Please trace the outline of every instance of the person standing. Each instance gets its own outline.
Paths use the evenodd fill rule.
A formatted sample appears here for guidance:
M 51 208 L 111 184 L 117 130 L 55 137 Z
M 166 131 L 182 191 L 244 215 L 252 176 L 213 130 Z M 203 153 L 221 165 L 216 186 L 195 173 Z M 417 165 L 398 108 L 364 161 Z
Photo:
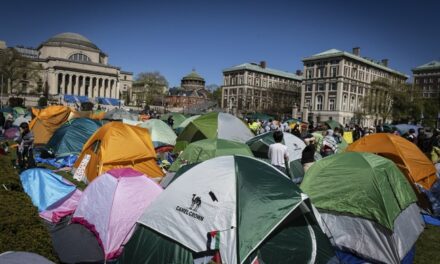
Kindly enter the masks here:
M 287 174 L 286 164 L 286 160 L 287 162 L 289 158 L 287 147 L 283 143 L 282 145 L 283 136 L 283 132 L 279 131 L 274 131 L 273 136 L 275 143 L 269 146 L 268 157 L 270 160 L 272 165 L 274 166 L 286 174 Z
M 315 139 L 313 136 L 310 136 L 306 138 L 305 137 L 304 141 L 306 145 L 302 153 L 301 162 L 302 166 L 303 164 L 304 173 L 306 173 L 309 168 L 315 163 L 315 154 L 316 150 Z
M 14 140 L 18 143 L 17 150 L 17 155 L 18 165 L 21 170 L 27 169 L 35 167 L 35 161 L 33 155 L 33 149 L 34 137 L 32 131 L 30 131 L 28 123 L 24 122 L 19 125 L 20 132 L 19 136 Z
M 337 143 L 334 137 L 334 131 L 330 129 L 326 131 L 326 136 L 324 137 L 322 147 L 320 152 L 322 157 L 326 157 L 330 155 L 335 154 L 337 151 Z

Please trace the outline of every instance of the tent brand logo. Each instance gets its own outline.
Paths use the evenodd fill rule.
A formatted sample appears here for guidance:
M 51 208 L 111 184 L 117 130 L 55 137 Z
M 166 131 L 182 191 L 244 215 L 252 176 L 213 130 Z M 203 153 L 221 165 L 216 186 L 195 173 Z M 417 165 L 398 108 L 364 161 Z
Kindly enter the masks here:
M 176 211 L 180 212 L 187 215 L 200 221 L 204 221 L 204 217 L 197 213 L 197 211 L 201 205 L 202 203 L 201 197 L 196 195 L 197 194 L 193 194 L 191 201 L 191 205 L 187 208 L 182 207 L 178 206 L 176 207 Z
M 195 211 L 196 213 L 198 209 L 201 205 L 201 200 L 200 196 L 196 196 L 196 194 L 193 194 L 192 200 L 191 203 L 191 207 L 190 205 L 189 209 Z

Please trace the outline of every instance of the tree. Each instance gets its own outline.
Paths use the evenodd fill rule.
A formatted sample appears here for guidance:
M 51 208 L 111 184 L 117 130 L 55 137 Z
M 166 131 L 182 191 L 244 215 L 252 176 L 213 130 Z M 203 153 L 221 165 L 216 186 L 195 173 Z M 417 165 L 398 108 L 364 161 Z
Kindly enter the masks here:
M 40 74 L 43 69 L 41 65 L 37 63 L 32 62 L 31 60 L 21 56 L 16 50 L 12 48 L 4 49 L 0 54 L 0 73 L 3 77 L 4 82 L 2 85 L 3 93 L 8 93 L 8 87 L 7 83 L 9 83 L 10 91 L 15 91 L 17 95 L 26 92 L 25 87 L 30 89 L 35 92 L 38 92 L 39 89 L 42 90 L 42 87 L 38 86 L 38 83 L 41 83 L 41 78 Z M 22 85 L 24 82 L 26 85 Z
M 139 73 L 135 79 L 134 87 L 137 87 L 136 91 L 138 103 L 139 104 L 145 101 L 146 105 L 149 105 L 155 102 L 163 102 L 163 97 L 165 96 L 168 86 L 168 82 L 164 76 L 159 73 L 161 72 L 156 71 L 154 72 L 143 72 Z
M 381 118 L 384 121 L 391 119 L 397 122 L 408 122 L 412 121 L 415 122 L 420 119 L 420 115 L 422 108 L 421 94 L 418 89 L 414 89 L 412 85 L 407 83 L 391 83 L 385 79 L 379 79 L 372 82 L 371 87 L 368 91 L 366 96 L 363 99 L 364 104 L 362 110 L 357 112 L 363 112 L 364 115 L 376 116 Z M 358 113 L 358 117 L 362 115 Z

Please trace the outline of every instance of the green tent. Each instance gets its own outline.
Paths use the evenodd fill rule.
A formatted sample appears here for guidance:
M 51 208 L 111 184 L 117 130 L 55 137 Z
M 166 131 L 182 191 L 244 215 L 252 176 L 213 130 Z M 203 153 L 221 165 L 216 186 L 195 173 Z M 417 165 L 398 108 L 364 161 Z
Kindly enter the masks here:
M 149 130 L 152 142 L 153 142 L 154 148 L 158 148 L 166 146 L 174 146 L 176 141 L 176 137 L 177 137 L 173 130 L 164 122 L 162 120 L 156 119 L 152 119 L 145 121 L 138 125 Z
M 369 153 L 349 152 L 332 155 L 316 162 L 306 173 L 301 188 L 311 199 L 316 207 L 320 212 L 326 227 L 321 226 L 328 236 L 334 238 L 336 247 L 341 250 L 348 251 L 376 263 L 399 263 L 411 249 L 424 227 L 419 208 L 416 203 L 417 199 L 410 185 L 405 177 L 393 162 L 385 158 Z
M 23 116 L 27 114 L 28 112 L 25 108 L 21 107 L 15 107 L 14 106 L 13 111 L 14 118 L 17 118 L 19 116 Z
M 195 119 L 189 123 L 178 137 L 176 144 L 175 151 L 180 151 L 185 149 L 187 145 L 193 142 L 204 139 L 212 139 L 217 138 L 235 141 L 237 142 L 244 143 L 254 136 L 246 124 L 236 117 L 230 114 L 224 113 L 210 112 L 212 113 L 205 114 Z
M 201 116 L 199 115 L 195 115 L 187 118 L 176 127 L 175 130 L 176 134 L 179 135 L 189 123 L 199 117 Z
M 333 131 L 336 127 L 340 127 L 338 128 L 342 129 L 344 128 L 343 125 L 338 122 L 334 120 L 328 120 L 324 122 L 326 123 L 325 124 L 331 128 L 329 129 L 333 129 Z
M 83 146 L 92 135 L 101 127 L 100 123 L 94 120 L 86 118 L 78 118 L 70 120 L 60 127 L 55 132 L 46 145 L 46 149 L 47 148 L 52 151 L 57 156 L 64 156 L 72 154 L 79 154 L 81 151 Z
M 227 140 L 219 139 L 206 139 L 198 141 L 189 144 L 172 165 L 168 171 L 174 172 L 178 171 L 181 166 L 188 164 L 198 163 L 215 157 L 221 156 L 234 155 L 234 154 L 239 155 L 249 156 L 254 157 L 249 147 L 245 144 Z
M 173 125 L 173 129 L 176 129 L 186 118 L 186 116 L 180 113 L 168 113 L 163 115 L 159 118 L 165 122 L 168 120 L 169 116 L 172 116 L 174 122 Z
M 299 188 L 278 170 L 267 164 L 254 158 L 242 156 L 222 156 L 201 163 L 186 171 L 171 184 L 146 210 L 139 220 L 136 231 L 125 247 L 119 263 L 197 263 L 204 259 L 206 264 L 214 256 L 220 258 L 222 263 L 326 263 L 335 257 L 331 244 L 320 228 L 309 199 Z

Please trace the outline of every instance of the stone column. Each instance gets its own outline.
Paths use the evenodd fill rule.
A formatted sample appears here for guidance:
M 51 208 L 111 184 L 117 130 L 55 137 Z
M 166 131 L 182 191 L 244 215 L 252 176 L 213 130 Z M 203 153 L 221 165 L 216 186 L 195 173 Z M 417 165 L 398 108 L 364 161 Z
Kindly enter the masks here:
M 51 95 L 56 95 L 57 93 L 57 78 L 56 74 L 53 69 L 49 69 L 47 73 L 47 81 L 46 79 L 48 86 L 48 93 Z M 43 88 L 45 85 L 46 84 L 43 84 Z
M 89 82 L 88 95 L 86 95 L 90 98 L 88 99 L 92 99 L 94 97 L 93 94 L 93 88 L 94 90 L 93 81 L 93 77 L 91 76 L 89 76 Z
M 323 110 L 331 110 L 327 107 L 329 107 L 328 101 L 329 97 L 329 93 L 330 87 L 331 84 L 329 82 L 325 82 L 327 83 L 324 83 L 325 94 L 324 95 Z
M 69 80 L 67 88 L 67 94 L 71 94 L 72 93 L 72 89 L 74 88 L 72 88 L 73 84 L 72 86 L 73 77 L 70 73 L 69 76 Z
M 79 95 L 84 96 L 85 94 L 85 76 L 81 76 L 82 78 L 82 83 L 80 85 L 79 91 Z M 80 79 L 81 78 L 78 78 L 78 82 Z
M 61 82 L 60 87 L 61 93 L 59 94 L 64 94 L 65 80 L 65 74 L 61 73 L 60 72 L 62 79 L 61 77 Z

